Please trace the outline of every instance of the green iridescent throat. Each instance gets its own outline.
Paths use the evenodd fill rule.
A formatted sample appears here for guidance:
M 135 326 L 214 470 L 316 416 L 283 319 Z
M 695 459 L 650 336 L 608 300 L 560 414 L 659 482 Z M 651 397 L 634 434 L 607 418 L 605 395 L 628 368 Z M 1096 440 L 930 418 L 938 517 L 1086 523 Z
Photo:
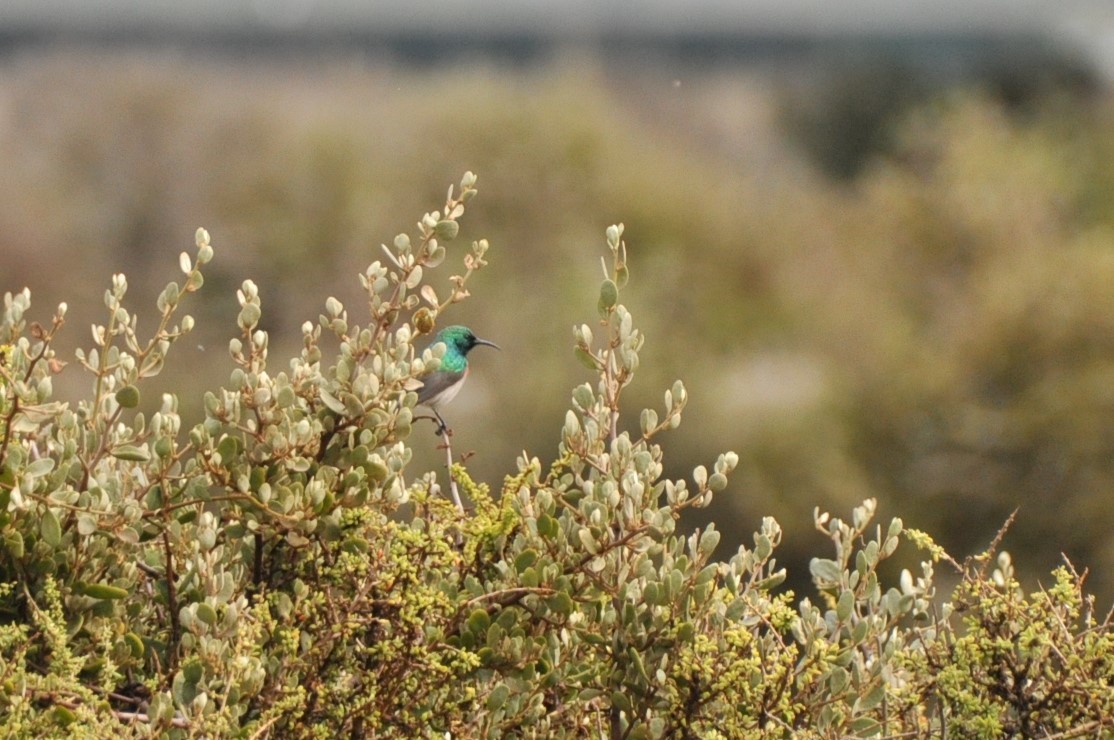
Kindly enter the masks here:
M 441 361 L 439 370 L 443 372 L 460 373 L 464 372 L 467 367 L 466 353 L 475 345 L 476 338 L 468 328 L 463 326 L 448 326 L 437 334 L 435 341 L 445 343 L 446 349 Z
M 464 354 L 450 344 L 447 344 L 447 349 L 441 360 L 439 368 L 440 372 L 463 373 L 467 366 L 467 360 Z

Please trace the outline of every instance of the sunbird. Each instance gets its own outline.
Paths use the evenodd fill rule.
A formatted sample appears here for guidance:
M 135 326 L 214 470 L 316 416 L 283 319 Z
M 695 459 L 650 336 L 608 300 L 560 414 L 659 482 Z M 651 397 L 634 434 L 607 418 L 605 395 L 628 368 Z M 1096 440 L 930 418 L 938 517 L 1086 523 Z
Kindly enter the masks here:
M 438 434 L 443 434 L 448 427 L 438 411 L 442 406 L 450 402 L 460 390 L 469 372 L 468 354 L 474 347 L 482 345 L 500 349 L 495 343 L 477 337 L 469 328 L 459 325 L 446 327 L 437 333 L 432 344 L 443 343 L 446 348 L 438 369 L 420 378 L 422 384 L 418 391 L 418 403 L 426 406 L 433 412 L 439 423 Z

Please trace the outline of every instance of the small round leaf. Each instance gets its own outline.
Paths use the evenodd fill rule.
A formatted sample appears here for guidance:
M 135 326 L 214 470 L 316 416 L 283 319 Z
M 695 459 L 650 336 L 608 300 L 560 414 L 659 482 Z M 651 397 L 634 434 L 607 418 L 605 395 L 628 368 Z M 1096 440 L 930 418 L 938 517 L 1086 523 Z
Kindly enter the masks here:
M 140 400 L 140 391 L 133 385 L 127 385 L 122 388 L 114 395 L 117 402 L 121 407 L 129 409 L 137 407 Z
M 606 278 L 601 285 L 598 307 L 601 317 L 606 318 L 610 312 L 618 302 L 618 288 L 614 281 Z

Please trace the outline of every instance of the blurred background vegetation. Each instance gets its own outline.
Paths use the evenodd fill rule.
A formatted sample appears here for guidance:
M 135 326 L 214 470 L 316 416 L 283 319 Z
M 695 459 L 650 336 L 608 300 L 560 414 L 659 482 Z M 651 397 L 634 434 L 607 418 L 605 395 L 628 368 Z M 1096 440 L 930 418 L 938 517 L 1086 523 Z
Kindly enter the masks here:
M 469 325 L 505 351 L 475 356 L 473 379 L 446 415 L 476 477 L 497 486 L 521 450 L 552 460 L 572 387 L 589 378 L 573 357 L 572 324 L 593 320 L 605 226 L 624 221 L 634 280 L 624 296 L 648 338 L 626 425 L 679 377 L 690 391 L 686 424 L 667 438 L 669 475 L 682 475 L 730 448 L 743 458 L 733 484 L 702 516 L 725 532 L 722 557 L 773 514 L 787 530 L 783 555 L 801 584 L 822 538 L 810 533 L 812 508 L 844 512 L 867 496 L 878 496 L 883 515 L 929 531 L 958 557 L 981 550 L 1014 508 L 1021 510 L 1006 544 L 1025 573 L 1048 572 L 1067 552 L 1105 601 L 1114 597 L 1114 143 L 1114 105 L 1105 81 L 1073 55 L 1028 39 L 997 47 L 981 40 L 930 46 L 848 43 L 740 51 L 734 45 L 635 47 L 613 55 L 573 44 L 536 53 L 517 47 L 445 49 L 432 42 L 391 47 L 161 43 L 14 43 L 8 38 L 0 70 L 0 291 L 31 287 L 40 321 L 63 299 L 71 305 L 64 347 L 88 345 L 87 323 L 104 321 L 102 295 L 114 271 L 128 274 L 133 308 L 152 305 L 202 224 L 218 250 L 198 304 L 196 335 L 173 350 L 167 373 L 143 397 L 173 390 L 198 418 L 201 392 L 227 381 L 237 286 L 247 277 L 260 285 L 275 372 L 298 350 L 299 326 L 335 295 L 359 316 L 357 272 L 380 255 L 378 246 L 442 203 L 445 188 L 469 168 L 479 173 L 479 195 L 463 224 L 462 239 L 491 239 L 490 266 L 471 283 L 474 297 L 445 319 Z M 438 466 L 433 431 L 417 428 L 419 465 Z M 88 390 L 73 364 L 54 385 L 71 398 Z

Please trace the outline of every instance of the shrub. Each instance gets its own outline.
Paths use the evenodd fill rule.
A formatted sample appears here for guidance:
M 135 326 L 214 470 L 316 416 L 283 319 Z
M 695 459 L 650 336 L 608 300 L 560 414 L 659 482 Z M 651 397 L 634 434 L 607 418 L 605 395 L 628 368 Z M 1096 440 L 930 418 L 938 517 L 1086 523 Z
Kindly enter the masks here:
M 292 58 L 260 65 L 189 53 L 45 49 L 5 58 L 0 155 L 11 173 L 0 181 L 0 248 L 7 288 L 34 287 L 37 310 L 66 300 L 72 316 L 97 317 L 110 271 L 127 272 L 131 305 L 149 306 L 167 282 L 165 250 L 203 221 L 220 239 L 219 258 L 205 267 L 205 298 L 188 305 L 198 325 L 156 382 L 177 395 L 188 427 L 203 413 L 202 394 L 227 380 L 227 331 L 243 276 L 260 284 L 272 359 L 300 353 L 302 319 L 317 317 L 326 289 L 350 307 L 364 304 L 355 280 L 328 281 L 365 270 L 371 238 L 405 229 L 410 208 L 442 190 L 443 173 L 479 161 L 486 176 L 482 210 L 468 213 L 469 229 L 513 250 L 514 259 L 496 259 L 469 287 L 484 298 L 458 306 L 452 321 L 473 324 L 515 350 L 515 370 L 530 380 L 498 384 L 499 403 L 530 409 L 528 414 L 473 414 L 454 442 L 481 450 L 468 467 L 478 479 L 497 482 L 523 447 L 548 461 L 556 449 L 540 418 L 563 419 L 567 394 L 543 391 L 581 383 L 580 365 L 553 357 L 590 298 L 596 261 L 575 257 L 603 225 L 625 217 L 640 276 L 622 294 L 647 337 L 637 380 L 624 396 L 634 409 L 656 404 L 658 391 L 682 376 L 692 391 L 686 413 L 701 420 L 669 435 L 666 474 L 682 478 L 715 448 L 737 450 L 741 496 L 722 496 L 681 520 L 688 527 L 716 520 L 724 549 L 750 542 L 752 524 L 775 512 L 785 533 L 778 553 L 794 591 L 807 593 L 812 507 L 844 513 L 869 496 L 957 554 L 979 551 L 1015 506 L 1022 509 L 1008 540 L 1020 581 L 1031 590 L 1065 552 L 1077 563 L 1114 563 L 1114 511 L 1104 503 L 1114 486 L 1114 445 L 1104 429 L 1114 410 L 1106 379 L 1114 372 L 1114 263 L 1109 257 L 1114 223 L 1114 109 L 1107 100 L 1054 96 L 1023 112 L 983 89 L 955 89 L 895 121 L 885 153 L 871 159 L 852 182 L 830 183 L 797 158 L 773 112 L 786 91 L 778 81 L 740 69 L 688 76 L 664 90 L 654 65 L 620 71 L 578 56 L 517 73 L 468 63 L 418 70 L 342 57 L 307 66 Z M 1114 569 L 1097 568 L 1087 581 L 1102 603 L 1114 602 Z M 54 378 L 54 393 L 73 400 L 87 389 L 78 372 Z M 467 402 L 497 395 L 492 373 L 471 379 Z M 64 330 L 54 346 L 67 360 L 88 332 Z M 438 453 L 417 444 L 412 465 L 430 468 Z M 145 411 L 157 411 L 157 392 L 144 385 Z M 430 274 L 440 292 L 445 270 Z
M 118 274 L 104 297 L 109 316 L 75 363 L 92 378 L 92 396 L 72 404 L 52 399 L 51 378 L 64 368 L 51 346 L 67 314 L 63 303 L 47 327 L 29 320 L 30 291 L 6 295 L 0 330 L 0 464 L 0 719 L 12 735 L 330 736 L 536 736 L 689 737 L 1097 734 L 1114 726 L 1114 647 L 1109 617 L 1100 620 L 1071 564 L 1055 572 L 1053 586 L 1025 596 L 1014 579 L 1008 556 L 996 549 L 961 564 L 899 519 L 877 526 L 873 499 L 854 509 L 850 522 L 815 512 L 816 528 L 832 541 L 834 554 L 811 562 L 816 600 L 779 588 L 786 576 L 773 557 L 782 532 L 774 518 L 764 519 L 750 546 L 718 561 L 716 527 L 680 534 L 677 518 L 726 491 L 739 458 L 731 451 L 694 470 L 690 481 L 664 479 L 661 435 L 679 425 L 688 399 L 680 380 L 664 392 L 663 410 L 642 409 L 635 424 L 620 402 L 639 365 L 643 337 L 619 299 L 629 277 L 622 225 L 610 227 L 596 323 L 574 329 L 575 353 L 596 379 L 574 388 L 552 465 L 524 452 L 496 496 L 456 461 L 447 475 L 411 469 L 411 446 L 418 444 L 413 381 L 438 364 L 442 347 L 414 348 L 468 292 L 468 278 L 486 265 L 487 241 L 473 242 L 444 297 L 422 280 L 445 261 L 476 180 L 469 172 L 441 210 L 422 216 L 415 238 L 401 234 L 359 278 L 368 298 L 362 326 L 332 297 L 317 323 L 303 324 L 303 350 L 282 369 L 270 369 L 259 291 L 250 280 L 241 286 L 229 384 L 205 395 L 205 419 L 187 430 L 172 392 L 145 414 L 142 396 L 193 322 L 179 307 L 203 285 L 202 270 L 214 255 L 207 233 L 198 230 L 196 255 L 182 254 L 183 283 L 170 283 L 157 300 L 158 324 L 148 339 L 125 303 L 128 282 Z M 896 585 L 884 585 L 878 569 L 906 539 L 929 554 L 918 575 L 903 571 Z M 958 571 L 959 585 L 948 601 L 936 592 L 934 567 L 942 562 Z M 446 488 L 468 500 L 468 512 L 448 500 Z

